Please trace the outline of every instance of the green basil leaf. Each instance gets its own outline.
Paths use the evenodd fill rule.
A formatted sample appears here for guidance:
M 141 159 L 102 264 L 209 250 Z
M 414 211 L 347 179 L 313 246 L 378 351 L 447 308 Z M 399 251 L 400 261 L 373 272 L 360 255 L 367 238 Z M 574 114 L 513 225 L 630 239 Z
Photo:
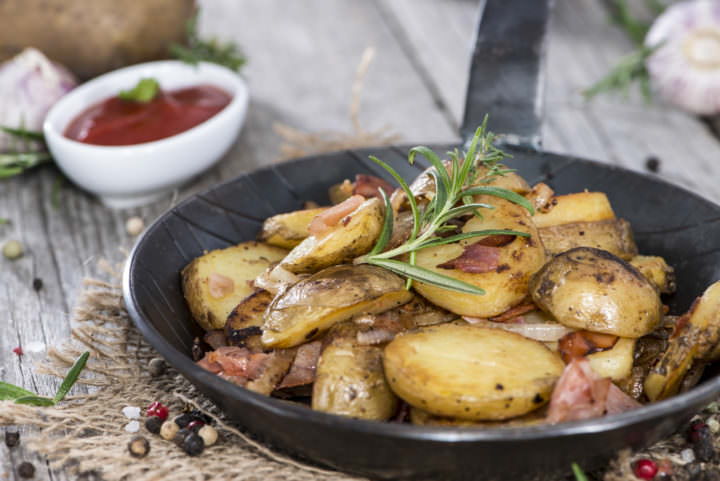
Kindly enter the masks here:
M 81 372 L 84 368 L 89 357 L 89 352 L 86 351 L 77 359 L 69 371 L 58 390 L 54 399 L 54 403 L 60 402 L 66 395 L 77 380 Z
M 432 271 L 418 266 L 411 265 L 407 263 L 395 260 L 385 259 L 369 259 L 368 263 L 379 266 L 408 278 L 425 283 L 450 290 L 471 294 L 484 295 L 485 290 L 464 282 Z
M 159 84 L 157 80 L 153 78 L 142 78 L 133 89 L 120 91 L 117 96 L 124 100 L 145 103 L 152 101 L 156 97 L 159 92 Z
M 18 386 L 1 381 L 0 382 L 0 400 L 12 400 L 26 396 L 34 396 L 35 394 Z
M 15 399 L 15 403 L 18 404 L 38 406 L 53 406 L 57 403 L 52 399 L 45 397 L 38 396 L 33 394 L 29 396 L 25 396 Z

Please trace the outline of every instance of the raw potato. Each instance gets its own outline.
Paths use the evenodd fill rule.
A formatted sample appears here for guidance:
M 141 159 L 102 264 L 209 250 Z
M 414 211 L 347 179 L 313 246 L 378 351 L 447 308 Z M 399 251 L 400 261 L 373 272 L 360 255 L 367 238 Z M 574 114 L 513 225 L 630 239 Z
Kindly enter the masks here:
M 631 338 L 638 338 L 651 332 L 661 322 L 663 315 L 662 306 L 657 288 L 632 266 L 606 251 L 580 246 L 557 256 L 547 263 L 533 278 L 530 285 L 530 294 L 536 304 L 566 326 Z
M 564 369 L 564 364 L 559 357 L 540 343 L 503 330 L 450 324 L 423 328 L 397 336 L 385 349 L 384 362 L 386 377 L 395 393 L 411 405 L 436 415 L 467 420 L 502 420 L 522 415 L 541 407 L 549 400 L 553 385 Z
M 656 256 L 646 256 L 638 255 L 629 260 L 629 263 L 639 270 L 642 274 L 656 285 L 661 293 L 666 294 L 670 294 L 675 292 L 676 288 L 674 269 L 666 263 L 662 257 Z
M 347 262 L 370 251 L 380 233 L 384 219 L 384 206 L 378 197 L 367 200 L 329 231 L 319 236 L 312 235 L 304 240 L 288 254 L 281 264 L 283 268 L 292 273 L 313 273 L 330 266 Z
M 498 315 L 521 302 L 527 295 L 529 278 L 546 263 L 546 253 L 528 212 L 522 207 L 505 200 L 483 196 L 479 201 L 495 205 L 496 209 L 483 209 L 481 219 L 474 217 L 468 221 L 462 229 L 463 232 L 490 229 L 509 229 L 529 233 L 530 237 L 517 237 L 509 244 L 502 247 L 497 270 L 484 273 L 468 273 L 455 269 L 441 269 L 436 266 L 461 255 L 465 246 L 477 242 L 481 238 L 472 238 L 456 243 L 423 249 L 417 252 L 416 262 L 419 266 L 444 275 L 458 279 L 486 290 L 486 295 L 465 294 L 418 282 L 414 282 L 415 289 L 423 296 L 433 303 L 459 315 L 487 318 Z
M 607 350 L 594 353 L 587 356 L 591 366 L 596 373 L 602 377 L 609 377 L 614 381 L 619 381 L 630 376 L 632 370 L 634 358 L 634 352 L 636 340 L 627 338 L 619 338 L 613 347 Z
M 358 327 L 352 323 L 343 323 L 333 327 L 328 334 L 329 342 L 324 349 L 318 362 L 312 394 L 312 408 L 320 411 L 363 419 L 378 420 L 387 420 L 396 412 L 398 400 L 386 381 L 382 361 L 382 348 L 377 346 L 366 346 L 358 345 L 357 338 Z
M 547 212 L 537 212 L 533 219 L 537 227 L 541 228 L 558 225 L 581 222 L 592 222 L 616 218 L 614 212 L 606 195 L 601 192 L 582 192 L 578 193 L 555 196 L 553 202 L 554 206 Z
M 184 295 L 194 319 L 206 330 L 223 329 L 228 316 L 238 303 L 253 292 L 250 283 L 272 263 L 279 261 L 287 254 L 286 250 L 251 240 L 228 248 L 215 250 L 193 260 L 182 271 L 182 286 Z M 208 278 L 213 272 L 233 280 L 233 292 L 217 299 L 210 295 L 208 285 Z
M 293 347 L 315 338 L 333 325 L 349 319 L 355 315 L 379 313 L 409 302 L 413 296 L 405 287 L 404 280 L 392 273 L 379 267 L 367 265 L 339 265 L 328 268 L 302 280 L 277 297 L 268 308 L 263 327 L 262 343 L 267 347 Z
M 668 342 L 668 347 L 659 360 L 652 368 L 645 380 L 644 385 L 646 395 L 652 401 L 664 399 L 677 393 L 683 379 L 695 360 L 711 359 L 715 354 L 720 337 L 720 282 L 716 282 L 706 289 L 702 296 L 691 309 L 688 321 L 679 320 L 675 330 Z
M 288 249 L 292 249 L 302 242 L 305 238 L 309 237 L 308 227 L 311 221 L 319 214 L 326 210 L 326 208 L 317 208 L 302 210 L 276 215 L 265 220 L 260 233 L 257 239 L 272 245 Z
M 538 229 L 541 240 L 549 253 L 555 255 L 577 247 L 591 247 L 608 251 L 624 260 L 630 260 L 638 254 L 630 224 L 625 219 L 609 219 L 595 222 L 581 222 L 551 226 Z

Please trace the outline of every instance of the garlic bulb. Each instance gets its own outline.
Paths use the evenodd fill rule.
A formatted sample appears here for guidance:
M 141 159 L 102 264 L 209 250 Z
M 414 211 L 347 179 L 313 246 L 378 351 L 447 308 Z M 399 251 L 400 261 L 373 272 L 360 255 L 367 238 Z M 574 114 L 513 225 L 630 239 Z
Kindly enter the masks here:
M 0 65 L 0 125 L 13 128 L 24 128 L 28 130 L 41 131 L 43 121 L 50 107 L 61 97 L 77 85 L 77 80 L 67 69 L 60 65 L 52 62 L 36 49 L 28 48 L 15 57 Z M 0 131 L 0 152 L 16 149 L 17 139 L 13 139 Z
M 716 0 L 696 0 L 676 4 L 669 7 L 654 22 L 645 39 L 645 44 L 650 47 L 657 46 L 657 50 L 648 58 L 646 65 L 653 87 L 669 102 L 691 112 L 699 114 L 711 114 L 720 112 L 720 2 Z

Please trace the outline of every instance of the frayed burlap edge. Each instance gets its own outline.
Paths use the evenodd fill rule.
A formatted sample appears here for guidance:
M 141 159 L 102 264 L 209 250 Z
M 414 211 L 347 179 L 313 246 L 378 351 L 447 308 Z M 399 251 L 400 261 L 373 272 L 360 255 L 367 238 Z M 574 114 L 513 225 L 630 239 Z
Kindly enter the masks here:
M 106 480 L 129 480 L 146 481 L 172 478 L 195 481 L 212 479 L 255 480 L 349 480 L 358 478 L 300 463 L 257 443 L 228 421 L 216 407 L 173 369 L 158 377 L 151 377 L 147 369 L 147 362 L 157 355 L 132 324 L 123 306 L 120 286 L 96 280 L 85 280 L 85 286 L 71 323 L 71 340 L 59 348 L 48 348 L 48 358 L 35 371 L 62 377 L 78 356 L 86 349 L 92 354 L 78 383 L 92 386 L 91 394 L 71 396 L 57 407 L 35 407 L 15 404 L 9 401 L 0 401 L 0 425 L 24 425 L 38 428 L 24 441 L 31 449 L 46 456 L 53 468 L 62 468 L 73 474 L 95 472 Z M 218 443 L 207 449 L 200 457 L 190 457 L 172 443 L 147 433 L 143 426 L 140 433 L 150 440 L 151 455 L 142 459 L 131 458 L 127 449 L 128 442 L 135 435 L 124 431 L 128 421 L 121 412 L 124 406 L 144 407 L 157 400 L 165 402 L 175 414 L 189 404 L 204 411 L 215 419 L 220 436 Z

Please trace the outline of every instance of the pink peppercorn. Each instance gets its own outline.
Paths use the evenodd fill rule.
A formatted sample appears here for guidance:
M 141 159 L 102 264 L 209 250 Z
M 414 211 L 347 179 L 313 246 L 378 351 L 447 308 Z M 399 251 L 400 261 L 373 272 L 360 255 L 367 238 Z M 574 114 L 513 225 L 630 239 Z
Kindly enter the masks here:
M 19 346 L 16 347 L 12 349 L 13 353 L 14 353 L 18 356 L 22 356 L 24 353 L 21 347 Z
M 168 408 L 163 405 L 162 403 L 158 402 L 153 402 L 147 409 L 146 413 L 148 417 L 152 416 L 156 416 L 164 421 L 168 418 L 169 412 Z
M 647 480 L 652 480 L 655 476 L 657 474 L 658 468 L 656 464 L 653 460 L 649 459 L 640 459 L 635 463 L 633 467 L 633 471 L 636 477 Z

